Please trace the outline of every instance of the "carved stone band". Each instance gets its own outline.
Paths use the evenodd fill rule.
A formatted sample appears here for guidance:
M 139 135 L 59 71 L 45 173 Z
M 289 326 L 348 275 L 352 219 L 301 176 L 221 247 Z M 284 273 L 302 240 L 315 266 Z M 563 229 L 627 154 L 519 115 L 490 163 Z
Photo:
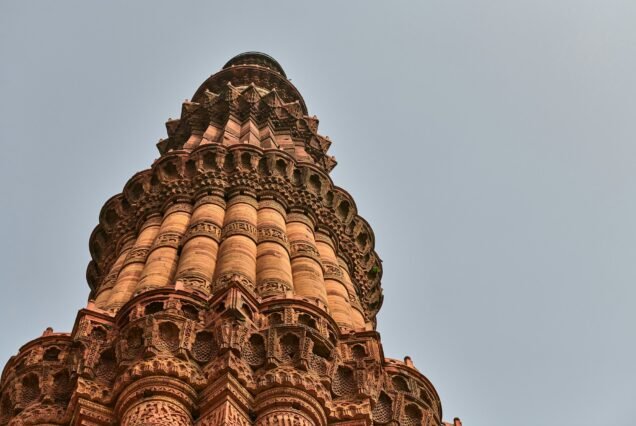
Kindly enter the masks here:
M 137 247 L 132 249 L 128 254 L 122 266 L 122 268 L 129 264 L 134 263 L 145 263 L 149 252 L 151 247 Z
M 344 284 L 344 274 L 342 270 L 337 263 L 325 260 L 323 260 L 324 272 L 324 278 L 329 279 L 336 280 Z
M 258 203 L 255 197 L 248 195 L 235 195 L 231 197 L 227 203 L 227 207 L 229 207 L 237 203 L 244 203 L 249 205 L 255 208 L 258 208 Z
M 274 210 L 281 214 L 285 219 L 286 215 L 286 211 L 281 202 L 275 200 L 269 199 L 262 199 L 259 201 L 258 208 L 260 209 L 269 208 Z
M 216 293 L 225 289 L 233 285 L 239 285 L 247 290 L 254 295 L 254 282 L 240 272 L 229 272 L 220 276 L 214 281 L 213 286 L 213 292 Z
M 176 249 L 178 248 L 181 240 L 182 235 L 178 233 L 172 232 L 167 232 L 159 235 L 155 240 L 151 248 L 151 251 L 161 247 L 170 247 Z
M 266 242 L 266 241 L 279 243 L 289 252 L 290 248 L 289 247 L 288 241 L 285 230 L 278 227 L 272 226 L 258 226 L 258 242 Z
M 101 291 L 112 288 L 115 284 L 120 270 L 118 267 L 118 269 L 111 272 L 105 277 L 100 287 L 100 291 Z
M 258 240 L 257 228 L 252 224 L 246 221 L 238 220 L 227 224 L 223 227 L 222 236 L 223 239 L 233 235 L 243 235 L 248 237 L 257 242 Z
M 226 207 L 226 204 L 224 200 L 221 196 L 213 195 L 206 195 L 196 200 L 195 204 L 195 208 L 205 204 L 214 204 L 224 208 Z
M 181 202 L 179 203 L 171 204 L 165 209 L 164 216 L 167 216 L 172 213 L 176 212 L 180 212 L 191 213 L 193 209 L 193 206 L 189 203 L 185 203 Z
M 300 257 L 306 257 L 310 258 L 314 260 L 318 263 L 324 268 L 317 249 L 313 244 L 306 242 L 292 242 L 290 246 L 291 258 L 292 259 Z
M 258 282 L 257 287 L 258 292 L 260 296 L 264 298 L 266 297 L 273 296 L 285 293 L 292 290 L 292 284 L 286 281 L 278 279 L 273 278 L 271 279 L 266 279 Z
M 187 288 L 193 288 L 208 293 L 210 290 L 211 284 L 209 278 L 203 274 L 195 270 L 186 270 L 177 276 L 176 281 L 181 283 Z
M 184 237 L 184 243 L 190 239 L 197 236 L 203 236 L 208 237 L 216 241 L 216 242 L 220 242 L 221 236 L 221 230 L 220 226 L 210 221 L 202 221 L 195 223 L 191 224 L 189 228 Z

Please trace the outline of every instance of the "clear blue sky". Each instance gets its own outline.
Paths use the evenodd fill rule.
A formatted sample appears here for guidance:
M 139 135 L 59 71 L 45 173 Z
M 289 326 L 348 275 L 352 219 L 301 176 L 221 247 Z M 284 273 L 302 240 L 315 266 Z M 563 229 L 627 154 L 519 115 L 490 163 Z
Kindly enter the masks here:
M 156 159 L 155 142 L 165 135 L 164 120 L 179 115 L 181 102 L 231 57 L 246 50 L 261 50 L 275 57 L 304 96 L 311 113 L 321 118 L 321 133 L 330 136 L 339 165 L 332 174 L 334 181 L 353 195 L 361 213 L 375 229 L 377 250 L 384 262 L 385 303 L 378 320 L 387 357 L 409 356 L 440 392 L 446 418 L 461 417 L 466 426 L 590 426 L 636 423 L 636 142 L 636 1 L 440 0 L 405 2 L 177 2 L 4 1 L 0 3 L 0 239 L 2 362 L 48 326 L 69 331 L 89 292 L 84 276 L 89 257 L 87 243 L 103 202 L 121 190 L 127 179 Z

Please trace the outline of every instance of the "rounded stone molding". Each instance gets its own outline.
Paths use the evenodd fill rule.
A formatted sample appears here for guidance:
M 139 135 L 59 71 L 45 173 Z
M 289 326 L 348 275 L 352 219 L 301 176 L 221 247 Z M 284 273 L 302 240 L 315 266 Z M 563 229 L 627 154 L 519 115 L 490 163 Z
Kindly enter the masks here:
M 124 426 L 133 425 L 164 425 L 169 424 L 184 425 L 192 425 L 191 411 L 197 399 L 197 393 L 193 388 L 182 381 L 171 377 L 161 376 L 150 376 L 136 380 L 129 385 L 119 394 L 114 411 Z M 165 423 L 169 418 L 172 423 Z
M 255 425 L 260 426 L 285 426 L 288 424 L 303 426 L 327 426 L 327 416 L 323 407 L 317 400 L 305 392 L 292 387 L 278 387 L 261 391 L 256 397 L 254 410 L 257 415 Z
M 43 336 L 25 345 L 6 365 L 0 383 L 0 424 L 185 425 L 233 424 L 247 426 L 417 425 L 441 423 L 441 402 L 432 384 L 416 370 L 409 358 L 402 362 L 385 358 L 374 321 L 382 303 L 381 280 L 382 268 L 371 227 L 359 214 L 352 196 L 332 182 L 329 173 L 336 161 L 327 154 L 331 141 L 318 133 L 318 118 L 308 116 L 302 99 L 274 59 L 252 52 L 230 60 L 225 68 L 205 82 L 190 101 L 183 102 L 181 118 L 166 123 L 168 137 L 158 144 L 161 155 L 150 168 L 134 175 L 119 193 L 105 203 L 89 242 L 91 261 L 86 271 L 92 299 L 80 313 L 70 335 L 46 330 Z

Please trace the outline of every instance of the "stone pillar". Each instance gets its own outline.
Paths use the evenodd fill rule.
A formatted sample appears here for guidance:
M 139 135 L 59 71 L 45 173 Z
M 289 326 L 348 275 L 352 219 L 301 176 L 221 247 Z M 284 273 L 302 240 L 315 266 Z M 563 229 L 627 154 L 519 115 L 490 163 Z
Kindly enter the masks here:
M 256 273 L 257 293 L 264 298 L 284 294 L 292 289 L 292 273 L 285 221 L 286 213 L 282 205 L 274 200 L 261 200 L 259 204 L 257 223 L 258 239 Z
M 130 251 L 134 245 L 135 242 L 134 235 L 123 244 L 119 255 L 115 262 L 111 267 L 109 272 L 101 284 L 96 298 L 95 299 L 95 306 L 100 309 L 107 309 L 107 305 L 112 293 L 119 274 Z
M 315 426 L 315 423 L 310 419 L 301 413 L 294 410 L 287 409 L 280 407 L 275 407 L 264 414 L 256 421 L 256 426 Z
M 361 304 L 354 286 L 351 279 L 347 263 L 340 257 L 338 259 L 338 264 L 343 275 L 343 281 L 348 293 L 351 307 L 352 319 L 352 326 L 357 329 L 366 327 L 366 322 Z
M 234 195 L 228 202 L 228 206 L 226 210 L 222 232 L 222 241 L 220 247 L 214 281 L 213 292 L 223 289 L 228 282 L 239 280 L 253 292 L 256 280 L 257 228 L 257 202 L 253 196 L 245 195 Z
M 311 396 L 302 390 L 294 388 L 284 387 L 277 387 L 262 391 L 257 396 L 255 406 L 255 410 L 257 415 L 255 426 L 327 426 L 327 421 L 323 406 Z
M 126 303 L 131 298 L 143 269 L 151 246 L 156 237 L 160 227 L 161 219 L 157 214 L 148 218 L 143 224 L 133 247 L 128 253 L 111 294 L 111 295 L 105 307 L 108 309 L 118 309 Z
M 334 320 L 342 327 L 349 328 L 353 328 L 352 317 L 352 310 L 347 289 L 344 283 L 344 275 L 338 264 L 334 244 L 330 236 L 325 233 L 319 232 L 316 235 L 316 245 L 325 269 L 324 275 L 329 309 Z
M 170 377 L 158 376 L 149 376 L 135 381 L 120 394 L 115 409 L 122 426 L 193 426 L 191 411 L 196 399 L 196 391 L 184 382 Z
M 313 223 L 307 215 L 300 213 L 289 213 L 287 219 L 287 233 L 289 240 L 291 252 L 291 260 L 294 290 L 297 295 L 320 300 L 326 306 L 327 304 L 327 296 L 324 283 L 322 266 L 319 254 L 316 247 L 313 229 Z
M 179 245 L 190 221 L 190 214 L 192 210 L 192 205 L 185 203 L 172 204 L 166 211 L 158 234 L 153 243 L 139 281 L 134 292 L 138 293 L 156 288 L 164 287 L 172 284 L 178 260 L 178 251 Z
M 225 212 L 225 202 L 221 197 L 213 195 L 207 195 L 197 199 L 188 230 L 185 236 L 176 276 L 176 281 L 182 283 L 184 287 L 200 292 L 206 297 L 211 296 L 211 285 L 216 263 Z

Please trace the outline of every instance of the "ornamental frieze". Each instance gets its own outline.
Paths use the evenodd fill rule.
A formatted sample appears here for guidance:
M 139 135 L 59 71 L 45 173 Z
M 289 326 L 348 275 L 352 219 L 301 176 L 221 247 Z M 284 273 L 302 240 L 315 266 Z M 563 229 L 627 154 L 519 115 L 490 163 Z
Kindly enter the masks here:
M 183 242 L 184 244 L 190 239 L 197 236 L 202 236 L 210 238 L 220 243 L 221 237 L 221 227 L 217 224 L 213 222 L 209 221 L 199 221 L 199 222 L 191 224 L 189 228 L 183 238 Z
M 226 224 L 223 228 L 222 233 L 222 238 L 224 239 L 234 235 L 240 235 L 247 236 L 255 242 L 259 241 L 258 240 L 258 234 L 257 227 L 250 223 L 246 221 L 240 220 L 236 220 Z
M 303 99 L 275 60 L 263 54 L 249 53 L 237 56 L 202 85 L 191 101 L 183 102 L 181 118 L 166 122 L 168 137 L 157 145 L 162 156 L 148 169 L 133 175 L 120 193 L 105 203 L 88 244 L 92 259 L 86 271 L 92 294 L 70 334 L 47 329 L 42 336 L 23 346 L 7 363 L 0 384 L 0 425 L 141 425 L 330 426 L 414 425 L 439 426 L 442 416 L 440 399 L 431 383 L 405 357 L 404 362 L 385 358 L 375 323 L 382 301 L 382 264 L 374 249 L 375 241 L 371 226 L 359 216 L 354 199 L 328 176 L 336 161 L 327 154 L 331 141 L 318 133 L 318 119 L 308 115 Z

